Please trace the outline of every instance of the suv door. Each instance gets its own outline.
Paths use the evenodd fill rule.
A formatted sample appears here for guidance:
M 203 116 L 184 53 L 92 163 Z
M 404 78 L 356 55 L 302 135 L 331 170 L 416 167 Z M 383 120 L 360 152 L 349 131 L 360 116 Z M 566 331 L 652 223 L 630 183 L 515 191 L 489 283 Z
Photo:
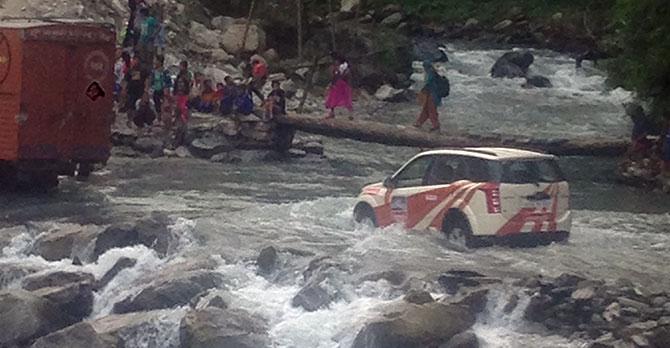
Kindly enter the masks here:
M 393 218 L 395 222 L 404 224 L 406 228 L 415 229 L 427 229 L 442 210 L 445 202 L 454 191 L 451 184 L 457 180 L 457 170 L 462 168 L 462 164 L 457 157 L 442 155 L 430 155 L 417 158 L 409 163 L 394 176 L 395 187 L 392 191 L 390 205 Z

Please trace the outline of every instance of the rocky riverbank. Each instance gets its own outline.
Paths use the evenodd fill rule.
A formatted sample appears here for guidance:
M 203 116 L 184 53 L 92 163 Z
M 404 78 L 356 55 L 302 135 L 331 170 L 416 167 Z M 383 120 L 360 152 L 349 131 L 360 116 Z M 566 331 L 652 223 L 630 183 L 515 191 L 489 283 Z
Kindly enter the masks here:
M 197 241 L 185 241 L 174 227 L 176 222 L 159 213 L 124 224 L 98 227 L 69 225 L 39 234 L 24 252 L 64 264 L 60 270 L 40 269 L 29 264 L 3 262 L 0 267 L 0 308 L 5 314 L 1 319 L 0 345 L 10 347 L 129 347 L 142 340 L 151 347 L 265 347 L 271 343 L 268 319 L 241 308 L 233 280 L 220 271 L 228 265 L 225 254 L 184 259 L 175 257 L 182 243 L 202 243 Z M 430 274 L 420 278 L 411 277 L 402 270 L 374 272 L 359 277 L 357 283 L 382 281 L 389 285 L 389 300 L 378 305 L 360 324 L 352 344 L 355 348 L 392 347 L 479 347 L 479 340 L 472 328 L 490 308 L 491 295 L 505 290 L 502 316 L 521 311 L 527 322 L 540 324 L 527 329 L 538 333 L 557 334 L 588 343 L 591 348 L 623 347 L 640 348 L 663 348 L 670 345 L 670 295 L 666 292 L 650 292 L 628 281 L 607 282 L 589 279 L 573 274 L 564 274 L 556 278 L 534 277 L 519 279 L 483 274 L 465 269 L 450 269 L 441 274 Z M 337 275 L 350 272 L 330 256 L 269 246 L 243 262 L 271 284 L 294 282 L 301 284 L 290 304 L 307 312 L 315 312 L 332 307 L 349 296 Z M 128 273 L 141 271 L 141 261 L 131 256 L 113 256 L 118 248 L 151 248 L 158 259 L 171 260 L 164 266 L 142 276 L 142 284 L 131 292 L 123 291 Z M 99 298 L 107 298 L 105 305 L 109 312 L 101 311 Z

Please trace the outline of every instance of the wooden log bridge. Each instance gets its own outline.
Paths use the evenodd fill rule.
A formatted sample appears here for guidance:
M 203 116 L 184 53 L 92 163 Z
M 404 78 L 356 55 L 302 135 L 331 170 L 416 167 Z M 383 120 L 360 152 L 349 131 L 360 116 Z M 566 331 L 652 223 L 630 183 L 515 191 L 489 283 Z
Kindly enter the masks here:
M 630 145 L 629 141 L 619 140 L 590 138 L 576 139 L 535 139 L 519 137 L 485 136 L 462 134 L 434 133 L 409 126 L 388 124 L 359 120 L 350 121 L 344 117 L 327 120 L 307 115 L 290 114 L 286 116 L 277 117 L 276 121 L 285 128 L 326 136 L 340 138 L 346 138 L 361 141 L 396 146 L 402 146 L 424 148 L 479 147 L 510 147 L 537 151 L 562 156 L 619 156 L 624 154 Z

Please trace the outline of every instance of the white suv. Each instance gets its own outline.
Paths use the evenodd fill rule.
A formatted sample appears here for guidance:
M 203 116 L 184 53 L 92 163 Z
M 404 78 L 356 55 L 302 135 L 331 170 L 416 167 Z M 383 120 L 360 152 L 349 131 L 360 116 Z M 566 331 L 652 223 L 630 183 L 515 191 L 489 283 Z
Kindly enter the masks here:
M 424 152 L 414 157 L 392 176 L 383 182 L 364 187 L 354 210 L 354 217 L 357 222 L 368 222 L 376 226 L 386 226 L 399 223 L 410 229 L 435 229 L 446 234 L 450 242 L 470 247 L 486 245 L 494 241 L 511 240 L 547 242 L 567 240 L 571 230 L 570 194 L 569 187 L 554 156 L 521 150 L 505 148 L 465 148 Z

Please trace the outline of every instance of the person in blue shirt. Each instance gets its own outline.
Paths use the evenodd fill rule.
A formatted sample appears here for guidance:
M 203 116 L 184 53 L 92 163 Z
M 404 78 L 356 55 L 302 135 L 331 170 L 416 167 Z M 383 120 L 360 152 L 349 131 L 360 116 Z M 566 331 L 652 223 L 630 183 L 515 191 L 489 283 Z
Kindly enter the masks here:
M 438 75 L 433 65 L 430 61 L 424 61 L 423 65 L 426 77 L 424 86 L 418 95 L 418 99 L 422 109 L 413 127 L 420 128 L 429 119 L 432 125 L 431 131 L 440 131 L 440 126 L 439 117 L 437 109 L 441 104 L 441 100 L 438 82 Z

